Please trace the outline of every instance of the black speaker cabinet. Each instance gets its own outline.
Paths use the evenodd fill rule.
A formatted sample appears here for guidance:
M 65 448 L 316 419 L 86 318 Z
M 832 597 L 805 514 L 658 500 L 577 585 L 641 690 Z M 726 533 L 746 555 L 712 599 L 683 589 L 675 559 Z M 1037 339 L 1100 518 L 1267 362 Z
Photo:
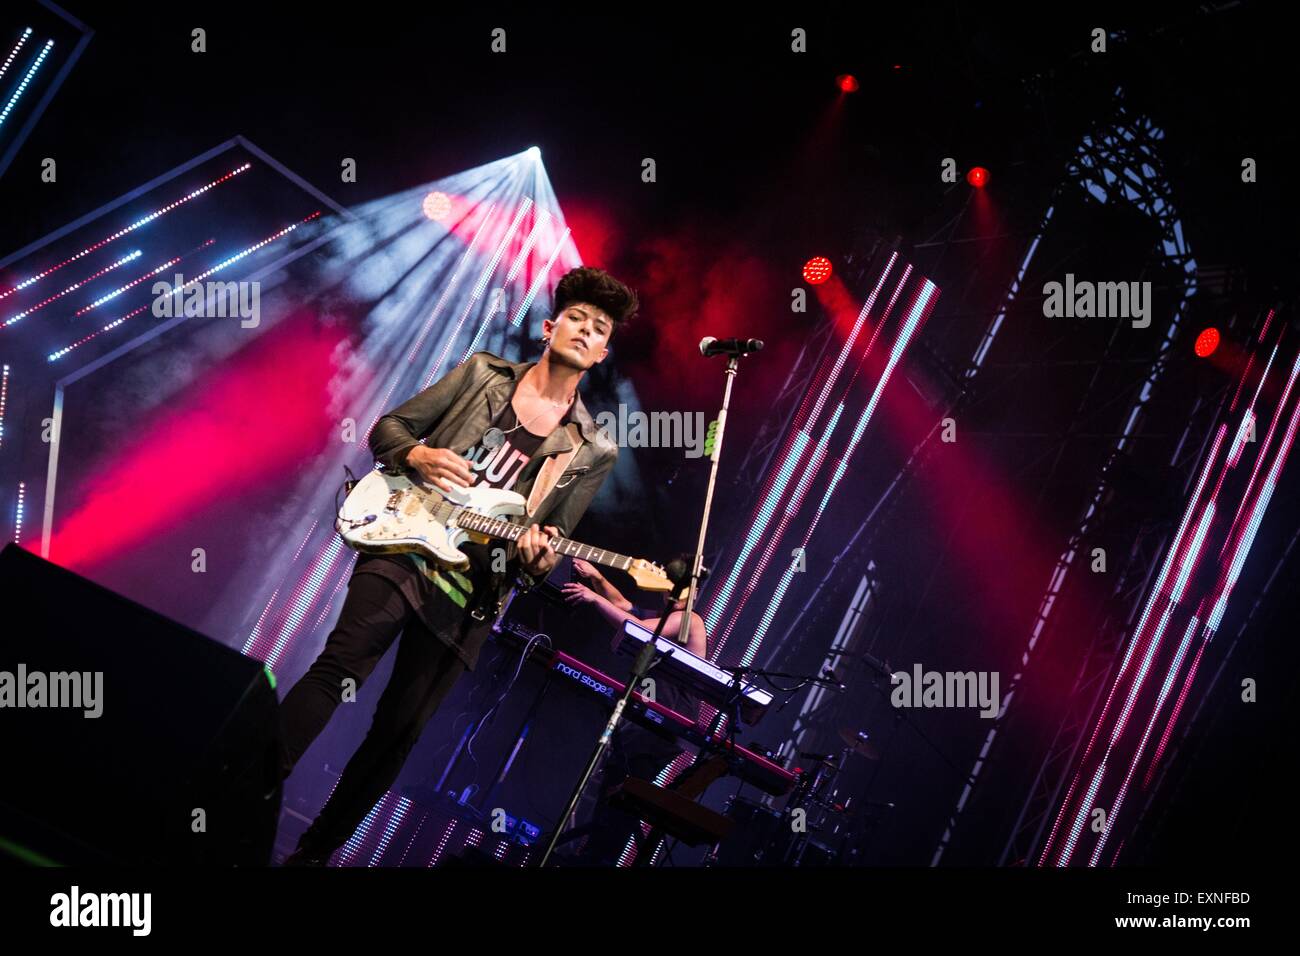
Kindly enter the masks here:
M 273 677 L 264 665 L 10 543 L 0 554 L 0 755 L 0 857 L 10 863 L 269 865 L 282 796 L 278 767 L 277 699 Z

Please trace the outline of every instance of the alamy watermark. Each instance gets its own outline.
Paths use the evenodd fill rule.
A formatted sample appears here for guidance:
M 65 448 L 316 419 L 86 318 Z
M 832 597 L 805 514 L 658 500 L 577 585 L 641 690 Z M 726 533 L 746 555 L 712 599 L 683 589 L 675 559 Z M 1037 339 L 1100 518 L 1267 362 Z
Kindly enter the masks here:
M 238 317 L 242 328 L 256 328 L 260 323 L 260 281 L 200 282 L 196 280 L 186 282 L 182 274 L 176 273 L 172 284 L 163 279 L 155 283 L 151 289 L 155 297 L 151 311 L 156 318 L 189 317 Z
M 134 936 L 148 936 L 151 931 L 151 914 L 152 894 L 148 892 L 82 892 L 79 886 L 74 884 L 68 892 L 55 893 L 51 897 L 50 926 L 58 928 L 98 927 L 118 927 L 131 929 Z
M 979 707 L 981 718 L 995 718 L 1000 710 L 999 672 L 971 671 L 959 672 L 924 671 L 921 664 L 913 664 L 912 672 L 900 671 L 891 674 L 891 682 L 894 686 L 890 699 L 893 707 L 942 708 L 960 708 Z
M 103 672 L 56 672 L 28 671 L 25 664 L 19 662 L 16 672 L 0 670 L 0 708 L 62 708 L 83 709 L 85 718 L 99 718 L 102 713 Z
M 1043 314 L 1049 318 L 1131 318 L 1133 328 L 1146 328 L 1151 324 L 1152 282 L 1108 282 L 1076 281 L 1073 273 L 1067 273 L 1064 283 L 1053 281 L 1045 283 L 1043 290 L 1044 297 Z
M 686 448 L 686 458 L 700 458 L 705 452 L 707 428 L 703 412 L 658 412 L 630 411 L 625 404 L 619 404 L 617 412 L 603 411 L 594 416 L 596 423 L 609 439 L 622 447 L 634 448 L 647 447 Z

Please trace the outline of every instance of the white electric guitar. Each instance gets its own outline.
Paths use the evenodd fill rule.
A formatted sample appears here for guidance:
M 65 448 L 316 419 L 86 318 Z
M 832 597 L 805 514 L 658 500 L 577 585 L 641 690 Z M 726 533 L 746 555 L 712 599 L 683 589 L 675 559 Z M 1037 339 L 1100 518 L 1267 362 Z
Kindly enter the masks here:
M 418 485 L 405 476 L 374 469 L 355 484 L 339 511 L 335 526 L 347 546 L 366 553 L 417 553 L 441 566 L 458 570 L 467 570 L 471 561 L 459 548 L 468 541 L 515 540 L 527 529 L 506 519 L 526 514 L 525 500 L 519 493 L 479 486 L 447 492 L 431 485 Z M 669 593 L 673 588 L 663 569 L 653 563 L 562 538 L 551 538 L 551 547 L 559 554 L 626 571 L 643 590 Z

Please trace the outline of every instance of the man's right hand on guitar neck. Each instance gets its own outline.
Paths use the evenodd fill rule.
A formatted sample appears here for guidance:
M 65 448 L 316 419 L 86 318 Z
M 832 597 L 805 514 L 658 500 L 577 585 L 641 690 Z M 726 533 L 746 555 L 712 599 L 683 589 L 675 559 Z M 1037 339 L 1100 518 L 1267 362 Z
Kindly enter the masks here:
M 474 483 L 469 461 L 447 448 L 430 448 L 420 443 L 412 448 L 405 458 L 407 466 L 413 468 L 423 480 L 446 491 L 453 491 L 453 485 L 467 487 Z

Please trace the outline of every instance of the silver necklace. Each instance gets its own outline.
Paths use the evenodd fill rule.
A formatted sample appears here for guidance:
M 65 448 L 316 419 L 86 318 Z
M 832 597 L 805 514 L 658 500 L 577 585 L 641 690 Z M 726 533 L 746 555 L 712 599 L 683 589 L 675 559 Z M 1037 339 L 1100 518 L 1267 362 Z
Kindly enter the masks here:
M 544 414 L 547 409 L 543 409 L 525 421 L 519 422 L 510 429 L 504 431 L 494 426 L 485 431 L 482 440 L 483 446 L 489 449 L 495 449 L 501 447 L 505 440 L 505 436 L 521 428 L 525 429 Z M 575 393 L 565 402 L 556 402 L 546 399 L 554 409 L 564 408 L 573 402 Z

